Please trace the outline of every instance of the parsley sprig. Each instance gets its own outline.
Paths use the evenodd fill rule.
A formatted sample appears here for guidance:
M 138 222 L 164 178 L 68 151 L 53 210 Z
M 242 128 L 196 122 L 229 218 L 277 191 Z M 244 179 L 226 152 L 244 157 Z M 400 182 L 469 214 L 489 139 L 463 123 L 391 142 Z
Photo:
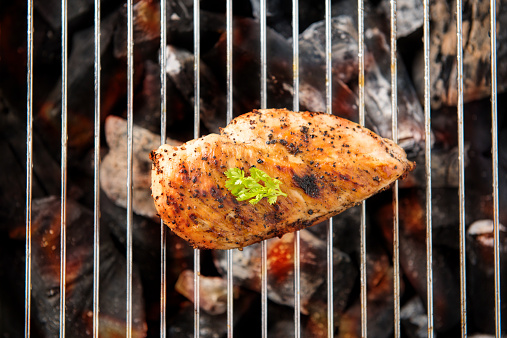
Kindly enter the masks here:
M 224 173 L 228 179 L 225 185 L 231 192 L 235 196 L 238 201 L 244 201 L 250 199 L 250 204 L 256 204 L 264 197 L 268 198 L 268 202 L 273 205 L 276 201 L 278 196 L 288 196 L 281 191 L 279 186 L 282 182 L 275 178 L 271 178 L 268 174 L 261 170 L 251 166 L 250 171 L 250 176 L 245 177 L 245 172 L 238 168 L 230 168 Z M 264 185 L 260 184 L 261 181 Z

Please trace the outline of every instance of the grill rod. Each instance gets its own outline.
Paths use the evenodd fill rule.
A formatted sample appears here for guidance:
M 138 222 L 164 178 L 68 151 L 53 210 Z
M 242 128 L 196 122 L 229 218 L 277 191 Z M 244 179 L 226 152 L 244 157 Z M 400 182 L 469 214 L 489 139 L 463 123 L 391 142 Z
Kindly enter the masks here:
M 465 223 L 465 188 L 464 149 L 464 126 L 463 115 L 464 111 L 463 94 L 463 59 L 462 4 L 462 0 L 456 0 L 456 23 L 457 45 L 457 79 L 458 93 L 457 112 L 458 134 L 459 190 L 459 230 L 460 242 L 459 246 L 460 254 L 460 299 L 461 321 L 461 333 L 463 337 L 467 337 L 466 298 L 466 241 L 465 234 L 466 230 Z
M 194 138 L 198 138 L 200 135 L 200 0 L 193 0 L 193 19 L 194 41 L 194 129 Z M 197 338 L 200 336 L 200 249 L 194 249 L 194 337 Z
M 500 283 L 500 262 L 499 221 L 499 195 L 498 172 L 498 139 L 497 94 L 497 52 L 496 39 L 497 35 L 496 26 L 496 0 L 490 0 L 490 30 L 491 72 L 491 102 L 492 124 L 491 135 L 492 133 L 492 166 L 493 212 L 493 226 L 494 248 L 494 279 L 495 301 L 495 327 L 496 337 L 500 338 L 501 334 L 501 300 L 500 296 L 501 292 Z
M 68 144 L 67 145 L 68 135 L 67 92 L 68 86 L 68 39 L 67 0 L 61 0 L 61 22 L 62 26 L 61 39 L 61 70 L 62 74 L 61 93 L 61 202 L 60 215 L 61 219 L 60 228 L 60 303 L 59 301 L 60 308 L 59 331 L 60 337 L 65 337 L 66 289 L 66 237 L 67 215 L 67 172 Z
M 334 296 L 333 283 L 334 279 L 333 270 L 334 265 L 333 256 L 333 218 L 330 218 L 327 225 L 326 249 L 327 261 L 327 333 L 328 337 L 334 337 Z M 332 90 L 332 52 L 331 7 L 331 0 L 325 0 L 325 38 L 326 66 L 326 113 L 332 114 L 332 97 L 333 99 Z
M 100 125 L 101 121 L 100 100 L 101 61 L 100 58 L 101 51 L 100 38 L 100 29 L 101 25 L 100 18 L 100 0 L 94 0 L 94 50 L 95 54 L 94 63 L 94 95 L 95 99 L 94 116 L 94 255 L 93 278 L 93 338 L 99 338 L 99 285 L 100 257 L 100 169 L 100 138 L 101 130 Z
M 26 137 L 26 189 L 25 212 L 25 292 L 25 337 L 30 337 L 31 301 L 31 271 L 32 247 L 31 243 L 32 207 L 33 164 L 33 75 L 33 0 L 27 0 L 27 108 Z
M 434 327 L 433 323 L 434 319 L 433 308 L 433 261 L 432 226 L 432 197 L 431 158 L 431 124 L 430 67 L 430 5 L 429 0 L 424 0 L 424 23 L 423 28 L 424 32 L 423 36 L 424 52 L 424 108 L 425 130 L 425 166 L 426 188 L 426 266 L 427 300 L 427 327 L 428 337 L 432 338 L 434 335 Z
M 127 0 L 127 163 L 127 239 L 127 253 L 126 296 L 126 337 L 131 338 L 132 332 L 132 285 L 133 249 L 132 245 L 133 235 L 133 84 L 134 63 L 133 46 L 133 0 Z
M 393 188 L 393 256 L 393 291 L 394 297 L 393 301 L 394 313 L 394 337 L 400 337 L 400 272 L 399 249 L 399 211 L 398 180 L 395 180 Z M 397 86 L 397 20 L 396 13 L 397 5 L 396 0 L 390 0 L 390 22 L 391 30 L 390 34 L 391 58 L 391 104 L 392 140 L 398 144 L 398 109 Z
M 160 118 L 161 126 L 160 130 L 161 140 L 161 144 L 165 144 L 167 138 L 166 134 L 167 118 L 167 77 L 166 73 L 167 51 L 167 0 L 160 0 L 160 52 L 159 56 L 160 70 L 160 96 L 161 100 L 160 105 Z M 167 322 L 166 294 L 167 288 L 167 242 L 166 233 L 167 229 L 162 219 L 160 220 L 161 250 L 161 256 L 160 299 L 160 337 L 165 338 L 167 334 L 166 322 Z
M 267 70 L 266 29 L 266 0 L 260 0 L 260 62 L 261 65 L 260 70 L 261 75 L 260 80 L 260 103 L 261 109 L 267 109 Z M 267 286 L 267 241 L 262 241 L 261 244 L 261 336 L 266 338 L 268 334 L 267 323 L 267 317 L 268 313 L 267 304 L 268 293 Z
M 226 19 L 227 41 L 226 40 L 227 48 L 227 65 L 226 69 L 227 73 L 227 113 L 226 120 L 228 125 L 233 118 L 233 59 L 232 50 L 233 46 L 232 5 L 232 0 L 227 0 L 226 7 Z M 228 338 L 233 338 L 233 262 L 232 249 L 228 249 L 226 254 L 227 260 L 227 334 Z
M 293 111 L 299 111 L 299 0 L 292 0 L 292 29 L 293 37 L 292 35 L 293 43 Z M 296 231 L 294 234 L 294 251 L 293 255 L 294 265 L 294 334 L 295 338 L 299 338 L 301 335 L 301 323 L 300 312 L 301 312 L 300 291 L 300 231 Z
M 366 248 L 366 201 L 362 201 L 361 206 L 360 235 L 360 293 L 361 315 L 361 337 L 367 337 L 367 293 Z M 365 91 L 364 84 L 365 80 L 364 45 L 364 0 L 358 0 L 358 67 L 358 88 L 359 110 L 359 124 L 364 127 L 365 121 Z

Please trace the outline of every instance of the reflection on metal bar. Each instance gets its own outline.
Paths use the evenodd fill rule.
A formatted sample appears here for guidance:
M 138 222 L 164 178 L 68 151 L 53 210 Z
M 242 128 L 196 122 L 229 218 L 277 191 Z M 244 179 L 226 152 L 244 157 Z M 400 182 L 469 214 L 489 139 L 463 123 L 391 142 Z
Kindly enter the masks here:
M 327 296 L 327 327 L 328 337 L 334 337 L 334 308 L 333 303 L 334 299 L 333 284 L 333 268 L 334 264 L 333 259 L 333 218 L 330 218 L 328 222 L 327 229 Z M 326 74 L 326 113 L 332 114 L 332 48 L 331 13 L 331 0 L 325 0 L 325 32 Z
M 463 50 L 462 13 L 462 0 L 457 0 L 456 5 L 456 23 L 457 45 L 457 81 L 458 89 L 457 116 L 458 141 L 459 177 L 459 217 L 460 223 L 459 227 L 460 245 L 460 293 L 461 325 L 461 333 L 464 338 L 467 334 L 466 301 L 466 268 L 465 215 L 465 187 L 464 150 L 464 132 L 463 115 L 464 111 L 463 98 Z
M 233 58 L 232 51 L 233 45 L 232 4 L 232 0 L 227 0 L 226 7 L 227 52 L 227 115 L 226 119 L 228 125 L 233 117 Z M 233 337 L 233 262 L 232 249 L 227 250 L 227 251 L 227 334 L 229 338 Z
M 134 70 L 133 57 L 133 0 L 128 0 L 127 3 L 127 127 L 127 190 L 127 252 L 126 309 L 126 337 L 130 338 L 132 333 L 132 267 L 133 263 L 132 256 L 133 212 L 132 205 L 133 207 L 133 74 Z
M 433 257 L 432 250 L 432 196 L 431 165 L 431 112 L 430 89 L 430 20 L 429 22 L 430 7 L 429 0 L 424 0 L 424 35 L 423 39 L 424 43 L 424 100 L 425 126 L 425 164 L 426 186 L 426 270 L 427 292 L 427 325 L 428 337 L 432 338 L 434 336 L 433 313 L 433 265 L 432 261 Z
M 360 267 L 360 286 L 361 320 L 361 337 L 367 337 L 367 287 L 366 264 L 366 202 L 363 200 L 361 208 L 360 241 L 360 258 L 361 262 Z M 359 68 L 358 73 L 359 118 L 359 124 L 364 126 L 365 120 L 365 97 L 364 84 L 365 80 L 364 63 L 364 0 L 358 0 L 358 64 Z
M 161 137 L 161 144 L 166 144 L 166 131 L 167 121 L 166 117 L 167 113 L 166 109 L 167 105 L 167 92 L 166 71 L 167 49 L 167 0 L 160 0 L 160 53 L 159 57 L 160 69 L 160 95 L 161 99 L 160 104 L 160 109 L 161 127 L 160 131 Z M 166 231 L 166 227 L 163 221 L 160 219 L 161 253 L 160 267 L 161 271 L 160 282 L 160 337 L 166 337 L 166 320 L 167 312 L 166 301 L 167 279 L 167 252 Z
M 25 246 L 25 333 L 25 337 L 30 337 L 31 292 L 31 222 L 32 190 L 33 166 L 33 141 L 32 137 L 33 127 L 33 104 L 32 100 L 33 86 L 33 0 L 28 0 L 27 3 L 27 107 L 26 142 L 26 187 L 25 218 L 26 237 Z
M 260 88 L 261 88 L 260 95 L 260 109 L 267 109 L 267 62 L 266 39 L 266 0 L 260 0 L 260 63 L 261 67 Z M 267 265 L 267 241 L 262 241 L 261 244 L 261 337 L 267 337 L 267 311 Z
M 61 36 L 61 80 L 61 156 L 61 206 L 60 249 L 60 307 L 59 330 L 60 337 L 65 337 L 65 317 L 66 279 L 66 216 L 67 194 L 67 146 L 68 132 L 67 127 L 68 123 L 67 118 L 67 67 L 68 63 L 67 56 L 68 52 L 67 17 L 67 0 L 62 0 L 61 5 L 61 25 L 62 29 Z
M 94 90 L 95 103 L 94 116 L 94 257 L 93 280 L 93 338 L 99 338 L 99 282 L 100 260 L 100 176 L 100 172 L 99 168 L 100 164 L 100 135 L 101 131 L 100 126 L 101 121 L 100 104 L 100 75 L 101 63 L 100 56 L 101 52 L 100 37 L 100 0 L 95 0 L 94 4 Z
M 400 337 L 400 272 L 399 249 L 399 210 L 398 181 L 396 180 L 392 189 L 393 193 L 393 279 L 394 283 L 393 287 L 394 299 L 394 337 Z M 390 19 L 391 31 L 390 35 L 391 57 L 391 92 L 392 140 L 396 143 L 398 143 L 398 111 L 397 88 L 397 20 L 396 14 L 397 6 L 396 0 L 391 0 L 390 13 Z
M 293 0 L 292 5 L 292 18 L 293 36 L 292 34 L 293 42 L 293 111 L 299 111 L 299 0 Z M 301 324 L 300 313 L 301 309 L 300 298 L 300 290 L 301 292 L 300 283 L 300 232 L 296 231 L 294 235 L 294 311 L 294 321 L 295 337 L 298 338 L 301 336 Z
M 199 138 L 200 134 L 200 4 L 199 0 L 194 0 L 193 4 L 194 44 L 194 129 L 194 138 Z M 200 249 L 194 249 L 194 337 L 197 338 L 200 336 Z
M 496 0 L 490 0 L 490 7 L 491 41 L 490 49 L 491 51 L 491 103 L 492 125 L 492 166 L 493 170 L 492 174 L 493 202 L 494 260 L 495 307 L 495 330 L 497 338 L 501 337 L 501 307 L 500 268 L 500 257 L 499 253 L 500 249 L 499 234 L 499 205 L 498 162 L 498 129 L 497 106 L 497 54 L 496 39 L 497 35 L 496 28 Z

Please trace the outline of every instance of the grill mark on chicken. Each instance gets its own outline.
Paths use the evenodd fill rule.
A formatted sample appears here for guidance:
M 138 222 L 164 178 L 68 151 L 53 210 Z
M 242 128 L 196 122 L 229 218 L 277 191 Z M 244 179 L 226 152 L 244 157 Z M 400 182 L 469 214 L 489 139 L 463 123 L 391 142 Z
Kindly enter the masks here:
M 292 112 L 282 109 L 257 110 L 234 119 L 219 135 L 213 134 L 188 142 L 181 147 L 163 146 L 149 154 L 153 162 L 152 179 L 152 191 L 157 212 L 166 224 L 178 235 L 197 248 L 220 249 L 238 248 L 313 225 L 339 213 L 379 191 L 387 189 L 394 180 L 405 176 L 414 166 L 406 157 L 404 151 L 391 141 L 380 137 L 355 123 L 322 113 Z M 246 201 L 238 201 L 225 187 L 226 178 L 224 172 L 229 168 L 239 168 L 246 171 L 254 166 L 282 182 L 280 187 L 287 197 L 280 196 L 275 204 L 271 205 L 264 198 L 255 206 Z
M 297 176 L 299 175 L 295 175 L 294 174 L 293 179 L 297 185 L 298 186 L 309 196 L 315 198 L 319 197 L 319 194 L 320 190 L 316 182 L 316 177 L 312 174 L 310 175 L 305 175 L 301 177 Z

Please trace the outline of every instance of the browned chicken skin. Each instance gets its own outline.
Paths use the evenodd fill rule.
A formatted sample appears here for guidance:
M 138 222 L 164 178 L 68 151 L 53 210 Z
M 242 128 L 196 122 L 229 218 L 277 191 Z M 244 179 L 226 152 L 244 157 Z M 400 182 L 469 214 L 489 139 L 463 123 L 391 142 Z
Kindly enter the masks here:
M 190 141 L 179 147 L 164 145 L 150 154 L 153 161 L 152 176 L 152 193 L 158 213 L 165 223 L 177 234 L 197 248 L 206 249 L 221 249 L 240 248 L 273 237 L 305 228 L 337 214 L 386 188 L 397 179 L 405 175 L 414 168 L 415 164 L 407 160 L 405 152 L 390 140 L 379 137 L 369 130 L 353 122 L 323 113 L 293 112 L 283 109 L 255 110 L 236 118 L 219 134 L 212 134 Z M 230 168 L 241 168 L 247 173 L 252 165 L 283 182 L 280 187 L 287 197 L 279 196 L 276 203 L 270 205 L 265 197 L 254 206 L 247 201 L 238 202 L 225 186 L 227 178 L 224 173 Z

